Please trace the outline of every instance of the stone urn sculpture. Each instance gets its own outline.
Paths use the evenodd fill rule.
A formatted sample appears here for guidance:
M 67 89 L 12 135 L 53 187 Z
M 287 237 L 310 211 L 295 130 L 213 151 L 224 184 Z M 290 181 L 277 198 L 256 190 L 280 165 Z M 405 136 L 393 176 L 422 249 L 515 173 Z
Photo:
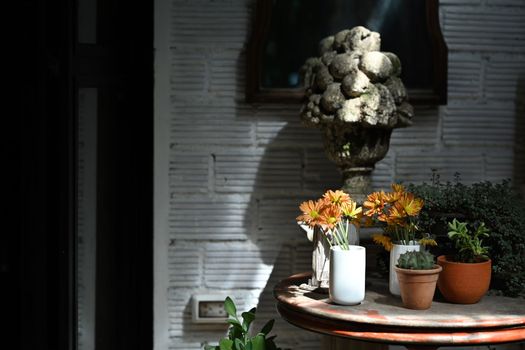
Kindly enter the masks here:
M 413 108 L 407 101 L 406 90 L 400 78 L 401 70 L 401 62 L 394 53 L 380 51 L 380 34 L 360 26 L 345 30 L 321 40 L 319 47 L 320 57 L 309 58 L 301 69 L 302 76 L 306 90 L 306 101 L 301 111 L 301 118 L 305 125 L 322 129 L 325 150 L 329 159 L 337 164 L 343 175 L 343 189 L 359 202 L 363 201 L 366 194 L 370 192 L 371 173 L 376 163 L 385 157 L 389 147 L 390 137 L 393 129 L 412 125 Z

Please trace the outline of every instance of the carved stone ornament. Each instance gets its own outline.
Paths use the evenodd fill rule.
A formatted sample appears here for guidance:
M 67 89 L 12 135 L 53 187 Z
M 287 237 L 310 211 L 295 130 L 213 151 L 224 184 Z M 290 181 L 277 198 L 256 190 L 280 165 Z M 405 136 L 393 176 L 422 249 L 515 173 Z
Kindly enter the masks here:
M 380 51 L 381 38 L 378 33 L 360 26 L 337 33 L 320 41 L 319 48 L 319 57 L 309 58 L 300 70 L 306 89 L 307 100 L 301 109 L 300 118 L 306 126 L 320 128 L 323 134 L 325 151 L 329 159 L 337 164 L 343 174 L 343 190 L 349 192 L 356 201 L 361 202 L 369 191 L 371 174 L 376 162 L 384 158 L 388 150 L 391 133 L 394 128 L 410 126 L 414 115 L 413 108 L 407 101 L 407 92 L 400 78 L 401 70 L 401 62 L 394 53 Z

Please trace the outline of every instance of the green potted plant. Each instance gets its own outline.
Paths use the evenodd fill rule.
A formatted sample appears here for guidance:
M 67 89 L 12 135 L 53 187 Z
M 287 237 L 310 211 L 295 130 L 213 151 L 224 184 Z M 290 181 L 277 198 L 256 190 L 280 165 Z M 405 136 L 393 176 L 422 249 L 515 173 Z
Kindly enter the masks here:
M 486 227 L 490 230 L 490 236 L 484 239 L 484 243 L 489 249 L 492 262 L 491 288 L 506 296 L 515 297 L 520 296 L 525 298 L 525 241 L 522 236 L 525 231 L 525 200 L 515 189 L 510 181 L 494 182 L 485 181 L 468 185 L 462 184 L 458 173 L 453 181 L 443 182 L 435 170 L 430 183 L 408 185 L 409 190 L 424 200 L 425 204 L 420 213 L 418 225 L 423 232 L 428 232 L 436 238 L 438 246 L 429 249 L 435 256 L 446 255 L 454 255 L 455 250 L 452 242 L 448 237 L 448 224 L 454 217 L 461 221 L 472 222 L 484 222 Z M 385 264 L 387 259 L 383 257 Z
M 394 268 L 398 278 L 402 301 L 404 306 L 409 309 L 424 310 L 431 307 L 433 297 L 435 292 L 437 280 L 442 267 L 434 263 L 434 257 L 430 252 L 426 251 L 409 251 L 400 255 L 397 265 Z
M 229 317 L 227 321 L 230 325 L 227 337 L 220 340 L 218 345 L 205 345 L 204 350 L 282 350 L 277 347 L 274 341 L 276 336 L 267 337 L 273 328 L 274 320 L 269 320 L 263 327 L 260 332 L 250 337 L 250 327 L 255 318 L 256 309 L 254 308 L 241 314 L 242 320 L 237 317 L 237 309 L 233 301 L 230 297 L 227 297 L 224 304 L 227 313 Z
M 489 287 L 491 278 L 491 260 L 488 256 L 488 248 L 483 245 L 483 237 L 489 237 L 489 232 L 484 223 L 480 223 L 476 229 L 469 229 L 467 223 L 455 219 L 448 224 L 449 228 L 448 236 L 453 243 L 456 250 L 456 254 L 452 256 L 442 255 L 438 257 L 437 262 L 443 269 L 438 282 L 438 287 L 441 293 L 447 301 L 462 304 L 470 304 L 477 303 L 487 291 Z

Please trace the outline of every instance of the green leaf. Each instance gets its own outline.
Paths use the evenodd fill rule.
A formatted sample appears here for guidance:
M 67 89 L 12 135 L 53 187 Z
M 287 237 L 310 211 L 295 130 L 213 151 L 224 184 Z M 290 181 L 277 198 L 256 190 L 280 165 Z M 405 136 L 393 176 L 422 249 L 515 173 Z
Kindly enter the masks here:
M 260 333 L 266 335 L 270 333 L 273 327 L 275 321 L 273 320 L 275 319 L 270 319 L 263 327 Z
M 252 346 L 252 350 L 266 350 L 265 338 L 264 334 L 260 333 L 258 335 L 251 339 Z
M 235 326 L 242 327 L 241 323 L 238 320 L 234 319 L 228 319 L 225 321 L 233 326 Z
M 236 338 L 234 342 L 235 348 L 235 350 L 245 350 L 245 347 L 241 340 L 237 338 L 237 340 Z
M 273 336 L 272 339 L 266 339 L 266 350 L 277 350 L 277 347 L 274 341 L 273 340 Z
M 243 313 L 242 314 L 243 322 L 242 326 L 244 330 L 245 331 L 247 332 L 251 324 L 255 318 L 255 314 L 251 312 L 245 312 Z
M 220 340 L 219 345 L 220 350 L 232 350 L 233 341 L 229 339 L 224 338 Z
M 220 347 L 219 346 L 205 345 L 204 350 L 220 350 Z
M 229 331 L 229 338 L 232 340 L 240 338 L 239 339 L 245 338 L 244 337 L 244 332 L 241 326 L 239 325 L 235 325 L 231 327 Z
M 454 231 L 449 231 L 448 233 L 448 237 L 451 238 L 459 234 L 458 232 Z
M 229 296 L 225 298 L 224 306 L 225 310 L 229 316 L 233 317 L 233 318 L 237 319 L 237 312 L 236 307 L 234 303 L 230 297 Z

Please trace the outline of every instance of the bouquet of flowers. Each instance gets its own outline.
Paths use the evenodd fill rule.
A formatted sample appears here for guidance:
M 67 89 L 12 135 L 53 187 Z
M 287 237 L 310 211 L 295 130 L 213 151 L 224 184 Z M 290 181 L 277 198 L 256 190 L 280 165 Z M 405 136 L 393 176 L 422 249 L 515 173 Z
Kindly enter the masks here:
M 364 215 L 367 217 L 367 225 L 378 224 L 383 227 L 383 232 L 372 236 L 373 240 L 384 247 L 388 251 L 390 251 L 393 243 L 408 245 L 418 243 L 422 245 L 437 245 L 434 239 L 427 234 L 423 235 L 419 234 L 418 221 L 418 216 L 424 204 L 423 200 L 414 196 L 414 194 L 407 192 L 403 186 L 398 184 L 392 184 L 392 192 L 386 192 L 382 191 L 372 193 L 367 196 L 367 200 L 362 204 L 365 209 Z
M 359 225 L 362 215 L 362 208 L 357 206 L 356 202 L 352 200 L 348 194 L 340 190 L 333 191 L 329 189 L 322 197 L 315 201 L 309 200 L 302 203 L 299 207 L 302 213 L 296 220 L 300 223 L 308 225 L 311 228 L 320 227 L 330 246 L 338 245 L 344 250 L 349 250 L 349 224 Z

